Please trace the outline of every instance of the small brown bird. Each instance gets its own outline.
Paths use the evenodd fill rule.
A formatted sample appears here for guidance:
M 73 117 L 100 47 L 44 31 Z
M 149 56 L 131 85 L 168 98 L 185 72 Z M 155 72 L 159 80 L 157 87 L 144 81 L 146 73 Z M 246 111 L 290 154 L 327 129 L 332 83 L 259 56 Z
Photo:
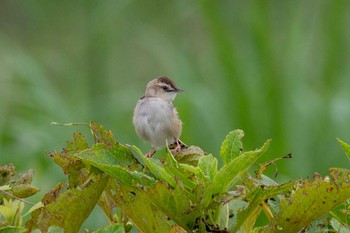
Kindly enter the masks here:
M 135 108 L 133 118 L 133 122 L 137 135 L 144 140 L 151 143 L 153 147 L 146 155 L 147 157 L 151 157 L 157 150 L 166 146 L 166 140 L 169 145 L 176 143 L 175 151 L 179 151 L 181 149 L 181 145 L 179 139 L 182 129 L 182 123 L 178 116 L 178 113 L 172 102 L 175 98 L 176 94 L 183 91 L 175 86 L 175 83 L 167 77 L 160 77 L 148 82 L 145 93 L 138 101 Z

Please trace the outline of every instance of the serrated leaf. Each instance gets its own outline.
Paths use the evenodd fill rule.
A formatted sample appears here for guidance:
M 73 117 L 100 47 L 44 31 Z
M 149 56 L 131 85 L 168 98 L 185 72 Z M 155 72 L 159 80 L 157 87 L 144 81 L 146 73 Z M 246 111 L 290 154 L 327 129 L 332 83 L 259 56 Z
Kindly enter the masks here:
M 110 180 L 106 189 L 107 194 L 114 200 L 118 207 L 127 217 L 131 219 L 134 224 L 138 227 L 138 229 L 145 233 L 162 232 L 169 232 L 170 228 L 169 224 L 166 220 L 167 218 L 165 214 L 158 208 L 154 205 L 150 198 L 148 194 L 138 188 L 126 185 L 120 183 L 116 180 Z
M 86 140 L 86 139 L 81 132 L 78 131 L 73 133 L 73 140 L 69 141 L 64 149 L 63 148 L 64 154 L 65 154 L 69 157 L 70 156 L 72 156 L 77 153 L 83 150 L 88 148 L 88 144 Z
M 247 207 L 243 209 L 238 210 L 236 214 L 237 222 L 232 231 L 235 232 L 244 224 L 246 224 L 246 222 L 250 222 L 249 227 L 253 227 L 254 223 L 260 212 L 256 212 L 256 210 L 261 209 L 261 203 L 268 199 L 287 192 L 295 185 L 295 182 L 288 182 L 283 184 L 274 186 L 262 186 L 257 187 L 253 190 L 247 193 L 246 197 L 244 198 L 248 203 Z M 246 228 L 247 233 L 251 231 L 251 228 L 248 232 Z
M 91 131 L 97 143 L 101 143 L 105 144 L 108 148 L 113 148 L 117 143 L 115 139 L 114 138 L 113 134 L 110 130 L 106 130 L 100 125 L 95 122 L 91 121 L 89 124 L 91 129 Z
M 240 179 L 241 179 L 243 174 L 248 170 L 250 166 L 254 164 L 266 151 L 271 141 L 272 140 L 267 140 L 261 148 L 254 151 L 245 152 L 241 155 L 232 160 L 227 164 L 222 167 L 216 174 L 214 178 L 214 193 L 225 192 L 230 185 L 232 185 Z
M 272 140 L 267 140 L 261 148 L 254 151 L 245 152 L 241 155 L 233 159 L 227 164 L 222 167 L 215 175 L 212 184 L 208 187 L 206 191 L 204 203 L 208 205 L 213 196 L 222 193 L 227 192 L 228 188 L 242 178 L 245 173 L 250 167 L 252 165 L 265 153 L 271 141 Z
M 333 180 L 333 181 L 336 185 L 340 185 L 344 183 L 350 183 L 350 171 L 346 169 L 342 168 L 330 168 L 329 171 L 330 174 Z
M 164 184 L 153 179 L 155 185 L 148 185 L 150 186 L 135 188 L 135 182 L 130 183 L 123 182 L 124 178 L 120 175 L 115 176 L 109 169 L 116 169 L 103 164 L 94 164 L 94 165 L 119 181 L 114 184 L 122 190 L 129 190 L 129 194 L 142 198 L 142 204 L 133 201 L 124 206 L 124 205 L 116 194 L 110 193 L 116 201 L 118 205 L 122 204 L 122 211 L 135 223 L 140 227 L 147 228 L 150 226 L 142 226 L 143 224 L 141 217 L 153 215 L 146 210 L 142 211 L 138 209 L 145 203 L 148 203 L 157 214 L 160 210 L 164 213 L 183 227 L 190 230 L 189 226 L 193 226 L 195 224 L 195 220 L 199 215 L 199 209 L 194 207 L 191 203 L 195 202 L 193 194 L 181 188 L 183 186 L 175 182 L 173 176 L 176 176 L 177 182 L 181 181 L 185 188 L 192 191 L 196 186 L 189 176 L 200 172 L 199 168 L 194 167 L 186 164 L 179 164 L 170 158 L 169 166 L 164 166 L 157 161 L 153 159 L 146 158 L 135 146 L 134 149 L 144 160 L 144 162 L 151 171 L 153 170 L 155 176 L 159 178 L 162 181 L 166 181 L 166 177 L 164 178 L 163 174 L 155 172 L 153 169 L 160 170 L 164 170 L 167 174 L 171 174 L 170 179 L 174 184 L 173 189 Z M 140 192 L 140 188 L 144 191 Z M 147 196 L 143 196 L 143 194 L 147 194 Z M 135 213 L 138 213 L 137 217 Z M 155 209 L 157 207 L 159 210 Z
M 154 204 L 173 220 L 179 225 L 186 230 L 191 231 L 196 222 L 196 220 L 200 215 L 202 211 L 201 206 L 196 202 L 195 197 L 191 194 L 187 192 L 179 185 L 172 189 L 161 183 L 157 183 L 157 185 L 153 188 L 147 189 L 146 192 Z
M 80 187 L 80 189 L 69 189 L 61 194 L 55 193 L 58 197 L 51 198 L 51 202 L 44 207 L 33 211 L 31 220 L 26 223 L 26 228 L 30 229 L 39 229 L 47 233 L 49 226 L 60 226 L 68 232 L 78 232 L 82 224 L 89 215 L 95 206 L 101 194 L 105 187 L 108 180 L 108 176 L 104 174 L 96 174 L 85 187 Z M 55 189 L 62 190 L 61 186 Z M 46 199 L 43 203 L 48 203 Z
M 231 131 L 226 137 L 221 147 L 220 154 L 224 164 L 226 164 L 230 162 L 230 161 L 238 156 L 242 153 L 243 149 L 243 145 L 241 140 L 244 136 L 244 132 L 242 130 L 238 129 L 237 130 Z
M 337 139 L 339 143 L 342 147 L 349 160 L 350 160 L 350 145 L 346 143 L 338 138 Z
M 103 126 L 100 125 L 95 122 L 91 121 L 89 124 L 92 134 L 93 135 L 96 142 L 96 143 L 103 144 L 114 156 L 117 161 L 115 162 L 117 163 L 121 166 L 126 167 L 124 166 L 129 166 L 135 168 L 135 169 L 139 169 L 140 167 L 138 162 L 129 149 L 124 145 L 123 145 L 116 141 L 111 130 L 105 130 Z
M 78 159 L 74 157 L 75 154 L 80 152 L 88 148 L 87 142 L 84 136 L 79 132 L 75 132 L 73 135 L 73 140 L 67 142 L 67 146 L 60 152 L 56 151 L 48 153 L 49 157 L 53 159 L 55 163 L 59 165 L 62 169 L 65 174 L 68 174 L 69 183 L 71 187 L 77 187 L 80 182 L 79 176 L 81 175 L 80 171 L 82 167 L 82 163 Z
M 340 181 L 345 181 L 343 182 L 331 182 L 318 179 L 313 181 L 307 180 L 297 187 L 290 198 L 281 199 L 280 204 L 280 212 L 277 214 L 268 227 L 262 229 L 260 232 L 274 232 L 279 230 L 287 233 L 298 232 L 315 220 L 326 214 L 331 210 L 345 201 L 350 198 L 350 170 L 345 173 L 338 174 L 342 177 L 335 177 Z

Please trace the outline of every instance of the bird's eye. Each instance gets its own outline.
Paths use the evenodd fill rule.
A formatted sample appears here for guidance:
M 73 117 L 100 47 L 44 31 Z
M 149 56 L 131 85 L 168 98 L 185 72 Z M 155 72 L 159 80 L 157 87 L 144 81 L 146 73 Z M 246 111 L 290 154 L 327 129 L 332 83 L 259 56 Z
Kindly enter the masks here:
M 167 91 L 168 89 L 168 87 L 166 86 L 162 86 L 163 90 Z

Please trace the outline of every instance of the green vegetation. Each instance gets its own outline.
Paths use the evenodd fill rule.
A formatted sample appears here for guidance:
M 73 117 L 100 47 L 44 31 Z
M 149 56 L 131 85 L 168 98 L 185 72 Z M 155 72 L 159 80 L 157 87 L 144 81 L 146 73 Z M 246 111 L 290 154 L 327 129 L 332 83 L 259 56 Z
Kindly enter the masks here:
M 93 120 L 116 132 L 118 142 L 137 145 L 143 153 L 150 147 L 137 138 L 131 121 L 133 109 L 139 97 L 143 94 L 146 83 L 157 76 L 166 75 L 172 78 L 185 92 L 178 96 L 174 103 L 184 124 L 181 140 L 187 144 L 195 145 L 212 154 L 217 160 L 220 169 L 230 157 L 220 159 L 220 144 L 229 129 L 243 129 L 248 136 L 244 138 L 244 147 L 252 149 L 258 147 L 269 137 L 274 140 L 262 158 L 265 162 L 292 152 L 292 159 L 278 163 L 279 175 L 274 179 L 279 183 L 300 178 L 305 179 L 317 171 L 323 177 L 329 175 L 329 167 L 343 167 L 349 163 L 334 138 L 350 143 L 350 90 L 350 32 L 349 28 L 350 0 L 325 0 L 215 1 L 211 0 L 141 1 L 130 0 L 92 1 L 2 0 L 0 7 L 0 166 L 13 163 L 18 171 L 35 170 L 35 178 L 32 185 L 40 188 L 40 193 L 30 197 L 28 201 L 36 203 L 58 183 L 67 178 L 46 154 L 53 148 L 59 150 L 73 129 L 54 127 L 49 122 L 86 122 Z M 81 227 L 96 230 L 107 223 L 100 208 L 95 208 Z M 275 170 L 272 164 L 263 173 L 270 177 L 274 176 Z M 259 217 L 259 225 L 263 225 L 269 220 Z M 163 157 L 164 151 L 159 151 L 154 158 Z M 23 212 L 27 212 L 29 207 L 25 204 Z M 82 129 L 82 133 L 87 134 L 88 130 Z
M 244 135 L 243 130 L 236 130 L 229 133 L 222 144 L 220 156 L 224 163 L 219 168 L 217 159 L 210 154 L 206 154 L 197 147 L 184 148 L 177 155 L 168 150 L 162 159 L 147 158 L 136 146 L 128 146 L 121 144 L 114 139 L 111 131 L 104 130 L 102 126 L 92 122 L 89 125 L 95 143 L 89 146 L 84 136 L 79 132 L 74 133 L 74 137 L 61 152 L 56 151 L 49 153 L 54 162 L 61 167 L 64 173 L 68 175 L 68 180 L 58 184 L 48 193 L 29 212 L 32 216 L 23 226 L 21 213 L 24 203 L 18 198 L 32 196 L 38 190 L 31 186 L 30 172 L 20 176 L 15 174 L 13 165 L 0 168 L 3 179 L 0 185 L 0 193 L 3 199 L 0 209 L 0 232 L 23 232 L 27 230 L 37 232 L 72 232 L 78 232 L 96 204 L 101 206 L 110 225 L 93 232 L 129 232 L 136 228 L 145 233 L 162 232 L 267 232 L 298 232 L 302 230 L 308 232 L 345 232 L 349 229 L 350 187 L 350 171 L 342 168 L 329 168 L 329 178 L 315 174 L 313 179 L 291 181 L 279 184 L 264 174 L 267 167 L 278 160 L 263 162 L 253 177 L 248 171 L 266 152 L 272 140 L 266 141 L 262 147 L 253 151 L 245 151 L 241 140 Z M 268 216 L 267 226 L 256 226 L 256 219 L 262 215 Z M 348 156 L 349 145 L 340 141 Z M 25 185 L 24 192 L 17 192 L 17 187 Z

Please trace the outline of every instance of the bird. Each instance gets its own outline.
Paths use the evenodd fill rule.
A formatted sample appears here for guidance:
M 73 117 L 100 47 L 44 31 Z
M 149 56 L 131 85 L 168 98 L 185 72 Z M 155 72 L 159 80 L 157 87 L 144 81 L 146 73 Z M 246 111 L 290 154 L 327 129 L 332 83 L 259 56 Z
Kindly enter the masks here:
M 167 145 L 176 144 L 175 151 L 179 152 L 181 148 L 181 142 L 179 138 L 182 131 L 182 122 L 179 118 L 178 113 L 172 102 L 178 93 L 183 92 L 183 90 L 176 87 L 175 83 L 170 78 L 163 76 L 154 79 L 148 82 L 144 95 L 137 101 L 133 116 L 133 123 L 137 136 L 152 145 L 151 150 L 146 155 L 149 159 L 159 149 L 163 148 Z

